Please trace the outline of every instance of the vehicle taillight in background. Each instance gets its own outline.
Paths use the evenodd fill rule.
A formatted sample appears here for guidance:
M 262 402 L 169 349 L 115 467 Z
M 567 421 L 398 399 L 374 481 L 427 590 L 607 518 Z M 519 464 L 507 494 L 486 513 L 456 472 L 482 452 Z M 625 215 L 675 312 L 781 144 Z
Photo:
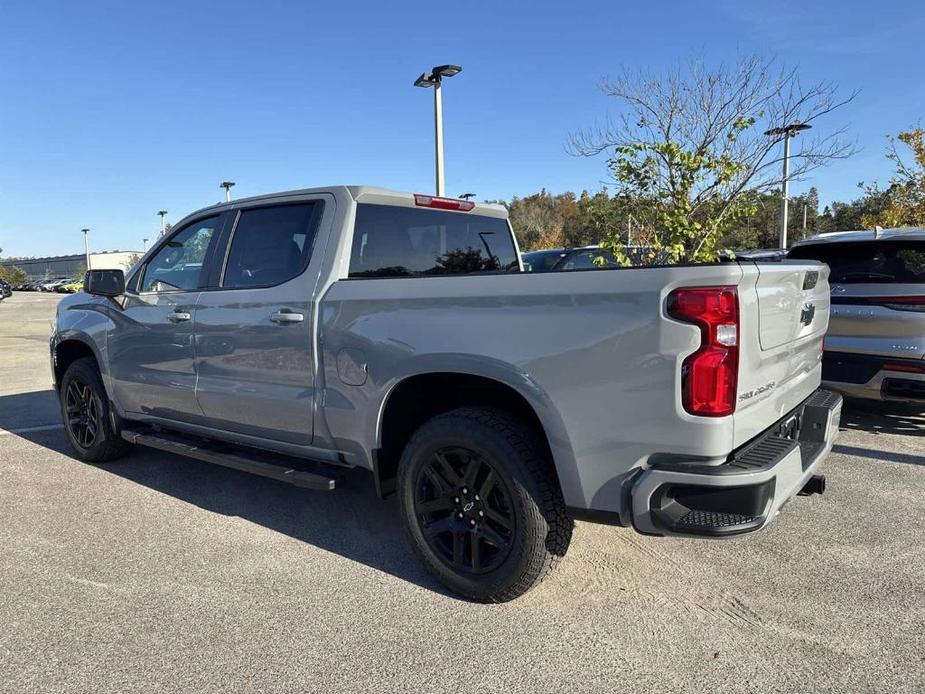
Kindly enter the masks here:
M 439 197 L 421 194 L 414 194 L 415 206 L 447 210 L 464 211 L 470 211 L 475 207 L 475 203 L 467 200 Z
M 718 417 L 732 414 L 736 409 L 739 354 L 739 312 L 737 288 L 733 286 L 685 288 L 672 291 L 668 296 L 667 311 L 672 318 L 699 326 L 701 330 L 701 346 L 696 352 L 686 358 L 682 365 L 682 403 L 686 411 L 694 415 Z

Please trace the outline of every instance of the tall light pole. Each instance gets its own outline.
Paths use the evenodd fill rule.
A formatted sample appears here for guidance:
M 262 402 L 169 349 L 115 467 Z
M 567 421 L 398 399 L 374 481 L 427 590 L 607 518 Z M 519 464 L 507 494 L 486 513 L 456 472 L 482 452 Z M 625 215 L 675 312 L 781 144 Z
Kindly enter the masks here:
M 165 233 L 166 228 L 165 227 L 165 216 L 169 212 L 165 210 L 161 210 L 157 212 L 157 213 L 160 218 L 160 234 L 162 237 Z
M 147 242 L 148 242 L 148 238 L 143 238 L 143 253 L 146 252 Z
M 443 78 L 456 76 L 463 69 L 457 65 L 441 65 L 433 68 L 430 74 L 424 73 L 414 82 L 414 86 L 423 88 L 434 87 L 435 152 L 436 196 L 445 196 L 444 173 L 442 98 L 441 86 Z
M 88 272 L 91 268 L 91 265 L 89 249 L 88 238 L 89 228 L 84 228 L 80 230 L 84 234 L 85 244 L 85 262 Z
M 225 201 L 226 203 L 231 201 L 231 195 L 230 190 L 236 183 L 232 181 L 223 181 L 219 184 L 221 188 L 224 188 L 225 192 Z
M 779 238 L 779 246 L 782 250 L 787 248 L 787 232 L 789 207 L 789 173 L 790 139 L 800 132 L 812 128 L 809 124 L 795 122 L 788 125 L 771 129 L 763 133 L 767 136 L 783 137 L 784 147 L 782 193 L 781 224 Z

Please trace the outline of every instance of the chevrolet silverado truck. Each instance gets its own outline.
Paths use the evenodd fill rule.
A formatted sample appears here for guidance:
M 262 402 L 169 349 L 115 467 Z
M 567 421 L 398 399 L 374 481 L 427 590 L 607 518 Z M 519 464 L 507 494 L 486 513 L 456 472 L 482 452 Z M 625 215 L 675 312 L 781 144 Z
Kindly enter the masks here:
M 339 186 L 256 197 L 208 207 L 184 218 L 128 271 L 92 270 L 83 291 L 61 300 L 49 349 L 67 437 L 80 459 L 94 463 L 112 461 L 139 444 L 316 490 L 333 491 L 345 468 L 368 469 L 381 498 L 394 493 L 413 549 L 440 582 L 469 599 L 488 602 L 514 599 L 540 581 L 567 551 L 575 519 L 613 524 L 660 536 L 727 537 L 762 529 L 794 495 L 823 491 L 818 467 L 833 445 L 841 410 L 841 396 L 820 389 L 822 347 L 830 307 L 827 266 L 813 261 L 733 261 L 687 266 L 578 270 L 567 273 L 525 273 L 504 207 L 361 186 Z

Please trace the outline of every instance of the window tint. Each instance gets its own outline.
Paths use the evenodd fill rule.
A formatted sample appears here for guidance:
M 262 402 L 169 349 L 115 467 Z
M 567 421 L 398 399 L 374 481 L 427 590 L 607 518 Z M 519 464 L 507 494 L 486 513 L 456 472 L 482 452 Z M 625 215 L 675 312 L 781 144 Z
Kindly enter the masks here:
M 190 224 L 175 235 L 147 262 L 139 289 L 144 292 L 159 291 L 193 290 L 198 287 L 208 249 L 219 221 L 219 217 L 213 217 Z
M 853 283 L 925 283 L 925 241 L 873 241 L 871 242 L 823 243 L 796 247 L 789 252 L 788 258 L 818 260 L 829 265 L 831 270 L 830 283 L 848 284 Z
M 228 288 L 262 287 L 275 285 L 288 281 L 302 272 L 308 263 L 322 208 L 321 201 L 266 207 L 242 211 L 233 234 L 222 286 Z
M 357 212 L 349 273 L 349 277 L 401 277 L 515 271 L 519 268 L 510 231 L 505 220 L 491 217 L 426 209 L 366 204 L 360 204 Z

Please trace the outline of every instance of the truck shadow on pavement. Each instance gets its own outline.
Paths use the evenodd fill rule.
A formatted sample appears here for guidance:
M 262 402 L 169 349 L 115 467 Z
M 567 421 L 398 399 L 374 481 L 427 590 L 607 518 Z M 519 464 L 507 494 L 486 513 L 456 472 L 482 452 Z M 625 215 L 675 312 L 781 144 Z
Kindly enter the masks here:
M 873 433 L 878 433 L 925 437 L 925 404 L 918 406 L 900 403 L 882 402 L 845 398 L 841 420 L 841 428 L 849 430 L 858 430 Z
M 401 524 L 395 497 L 382 501 L 375 496 L 372 478 L 369 473 L 361 470 L 346 470 L 335 491 L 329 492 L 305 490 L 267 479 L 183 457 L 138 447 L 122 460 L 93 467 L 214 513 L 238 517 L 327 551 L 361 563 L 432 591 L 458 600 L 433 579 L 416 559 Z M 89 465 L 75 458 L 62 430 L 19 432 L 18 437 L 71 458 L 75 465 Z
M 61 419 L 58 402 L 53 389 L 46 389 L 37 391 L 0 395 L 0 429 L 9 430 L 42 426 L 60 425 Z

